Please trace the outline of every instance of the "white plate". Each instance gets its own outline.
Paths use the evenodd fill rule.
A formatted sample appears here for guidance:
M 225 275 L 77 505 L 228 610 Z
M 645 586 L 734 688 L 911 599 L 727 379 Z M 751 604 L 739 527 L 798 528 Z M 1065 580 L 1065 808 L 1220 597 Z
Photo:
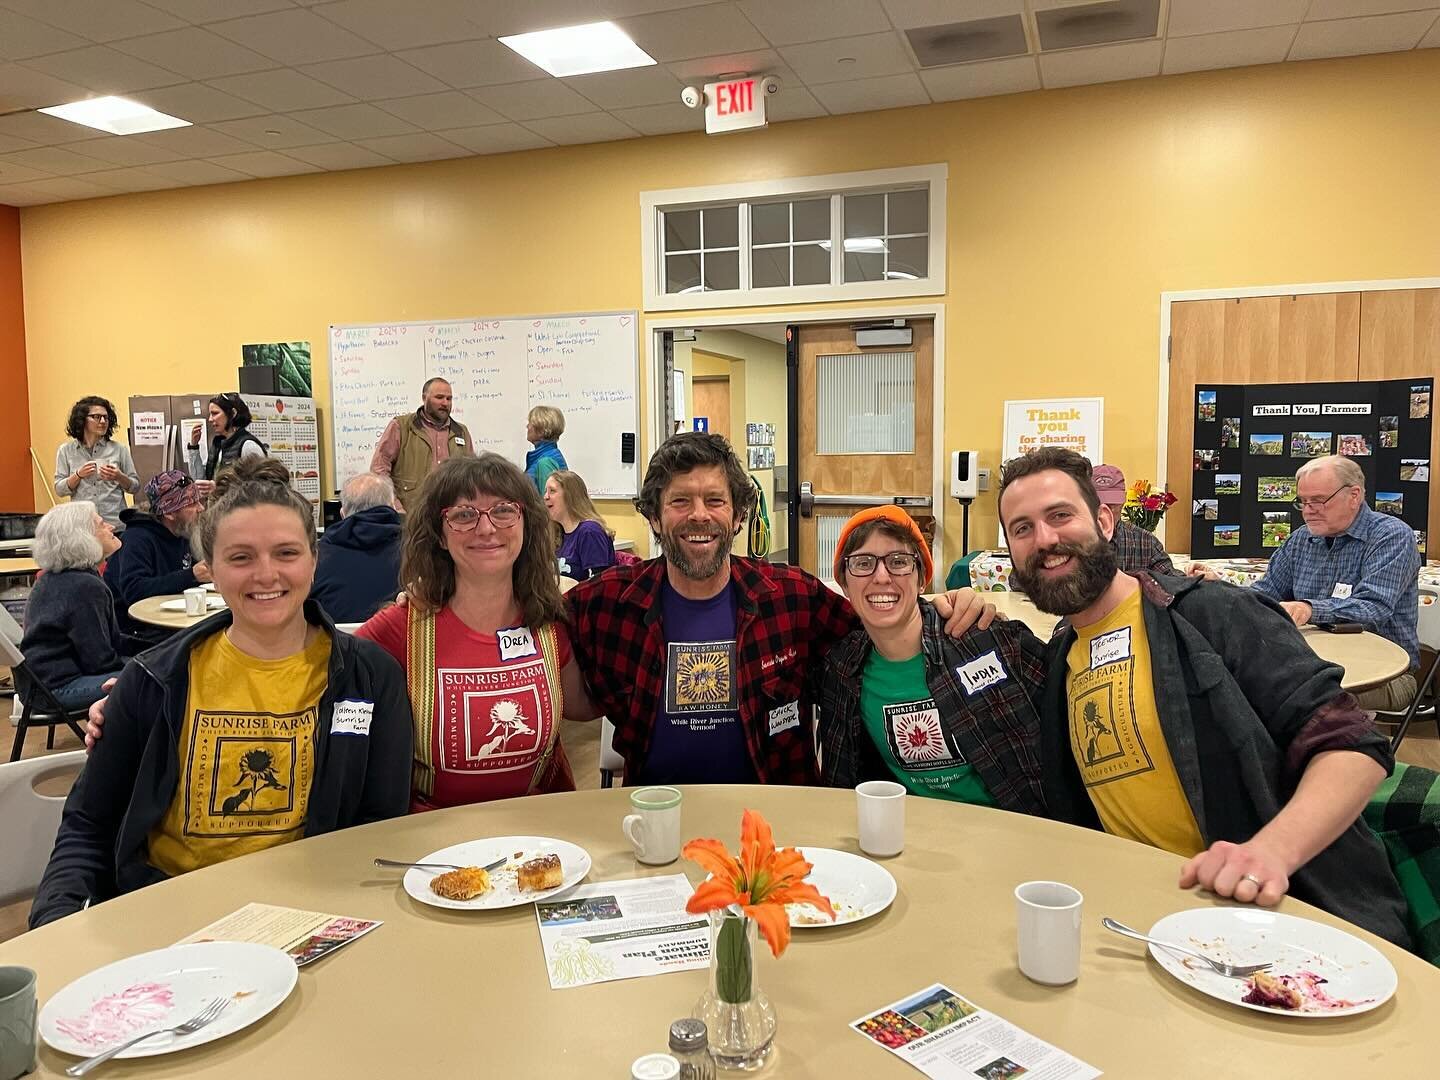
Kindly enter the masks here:
M 170 612 L 184 612 L 186 608 L 186 602 L 183 598 L 164 601 L 159 605 L 160 610 Z M 207 611 L 214 611 L 227 607 L 223 597 L 216 595 L 206 595 L 206 601 Z
M 787 904 L 790 923 L 793 928 L 807 928 L 842 925 L 866 919 L 888 908 L 897 895 L 897 885 L 892 875 L 883 867 L 861 856 L 828 848 L 800 847 L 800 851 L 813 867 L 805 880 L 829 900 L 836 913 L 836 918 L 832 921 L 811 904 Z
M 534 836 L 506 836 L 469 841 L 433 852 L 415 861 L 429 863 L 443 863 L 461 866 L 485 866 L 503 857 L 508 858 L 507 864 L 490 872 L 491 888 L 480 896 L 468 901 L 451 900 L 438 895 L 430 887 L 430 882 L 442 872 L 412 868 L 406 871 L 403 881 L 404 890 L 417 901 L 437 907 L 460 910 L 476 910 L 505 908 L 532 903 L 549 898 L 577 885 L 590 872 L 592 861 L 587 851 L 575 844 L 553 838 Z M 521 863 L 550 852 L 559 856 L 563 875 L 562 885 L 551 890 L 521 892 L 517 885 L 516 868 Z
M 299 972 L 293 959 L 277 948 L 253 943 L 214 941 L 178 945 L 122 959 L 75 980 L 48 1000 L 39 1015 L 39 1032 L 46 1043 L 57 1051 L 87 1058 L 145 1031 L 178 1025 L 198 1014 L 215 997 L 229 998 L 230 1004 L 213 1023 L 189 1035 L 157 1035 L 117 1055 L 120 1059 L 156 1056 L 208 1043 L 250 1026 L 277 1008 L 295 987 Z
M 1322 989 L 1329 997 L 1351 1003 L 1342 1007 L 1310 1007 L 1295 1011 L 1242 1002 L 1250 988 L 1248 980 L 1223 977 L 1196 961 L 1151 945 L 1150 953 L 1169 974 L 1211 997 L 1270 1015 L 1316 1018 L 1353 1015 L 1375 1009 L 1395 994 L 1398 979 L 1392 965 L 1377 949 L 1341 929 L 1301 918 L 1251 907 L 1193 909 L 1172 914 L 1158 921 L 1149 932 L 1150 937 L 1172 941 L 1223 962 L 1245 964 L 1272 961 L 1271 975 L 1293 975 L 1310 971 L 1326 980 Z

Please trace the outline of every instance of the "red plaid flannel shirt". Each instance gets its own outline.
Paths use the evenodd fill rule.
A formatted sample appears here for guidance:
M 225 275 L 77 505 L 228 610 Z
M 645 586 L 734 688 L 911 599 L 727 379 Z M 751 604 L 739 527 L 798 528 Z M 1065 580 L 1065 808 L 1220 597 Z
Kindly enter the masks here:
M 817 778 L 812 728 L 815 674 L 822 669 L 824 653 L 861 625 L 845 599 L 799 568 L 732 556 L 731 579 L 737 594 L 736 684 L 739 697 L 739 715 L 756 776 L 764 783 L 812 784 Z M 666 571 L 663 558 L 628 566 L 616 566 L 568 591 L 572 648 L 595 701 L 615 725 L 614 748 L 626 761 L 626 782 L 634 781 L 647 755 L 665 685 L 666 645 L 661 618 L 661 591 Z M 798 706 L 798 722 L 771 734 L 771 712 L 793 703 Z

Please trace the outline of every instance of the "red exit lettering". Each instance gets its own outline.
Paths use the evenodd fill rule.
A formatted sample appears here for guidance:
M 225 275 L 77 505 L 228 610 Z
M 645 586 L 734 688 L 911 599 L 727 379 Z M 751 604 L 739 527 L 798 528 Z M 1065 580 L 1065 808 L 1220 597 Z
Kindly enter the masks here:
M 738 82 L 718 84 L 716 88 L 716 113 L 722 116 L 752 111 L 754 107 L 754 80 L 746 80 Z

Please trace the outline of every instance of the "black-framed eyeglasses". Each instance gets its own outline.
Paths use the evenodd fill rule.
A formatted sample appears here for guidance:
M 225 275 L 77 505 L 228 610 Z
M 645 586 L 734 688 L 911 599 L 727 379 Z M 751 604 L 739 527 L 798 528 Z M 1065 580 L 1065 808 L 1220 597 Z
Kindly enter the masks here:
M 106 413 L 93 413 L 87 415 L 87 419 L 109 422 L 109 415 Z
M 453 506 L 442 510 L 441 515 L 447 525 L 454 531 L 465 532 L 475 530 L 482 516 L 486 516 L 495 529 L 507 529 L 515 526 L 521 520 L 522 512 L 518 505 L 508 502 L 498 502 L 486 510 L 466 505 Z
M 1307 508 L 1319 509 L 1323 507 L 1341 492 L 1354 485 L 1345 484 L 1338 488 L 1328 496 L 1321 498 L 1311 498 L 1307 499 L 1298 497 L 1292 500 L 1292 504 L 1296 509 L 1303 510 Z
M 893 551 L 880 555 L 863 553 L 846 556 L 842 561 L 847 576 L 864 577 L 872 576 L 882 560 L 891 577 L 906 576 L 914 573 L 920 557 L 913 553 L 901 551 Z

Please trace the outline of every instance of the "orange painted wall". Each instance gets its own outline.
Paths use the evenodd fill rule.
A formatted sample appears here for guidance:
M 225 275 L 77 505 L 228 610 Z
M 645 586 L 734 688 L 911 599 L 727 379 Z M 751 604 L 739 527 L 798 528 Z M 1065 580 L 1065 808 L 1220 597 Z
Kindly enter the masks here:
M 32 511 L 34 507 L 34 490 L 31 477 L 32 467 L 29 457 L 30 431 L 21 265 L 20 214 L 16 208 L 0 205 L 0 511 Z

